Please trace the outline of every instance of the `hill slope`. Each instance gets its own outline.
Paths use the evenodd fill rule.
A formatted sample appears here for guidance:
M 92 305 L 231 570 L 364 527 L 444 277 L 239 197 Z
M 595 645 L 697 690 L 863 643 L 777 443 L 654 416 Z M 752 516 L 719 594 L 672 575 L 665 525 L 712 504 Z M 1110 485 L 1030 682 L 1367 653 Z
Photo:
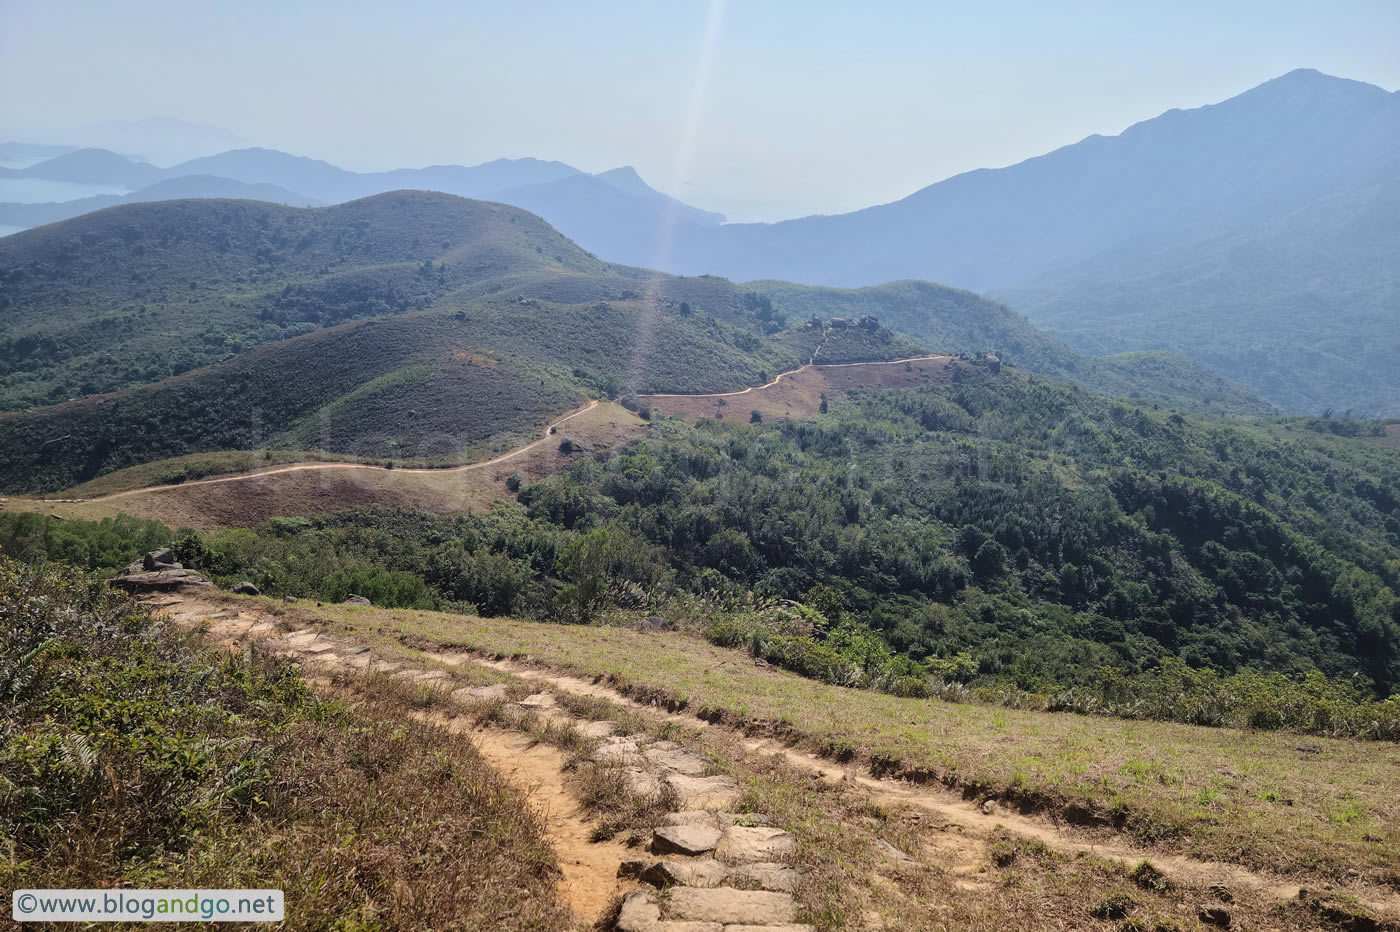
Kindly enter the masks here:
M 807 362 L 823 334 L 803 317 L 866 313 L 848 294 L 774 285 L 779 300 L 722 279 L 673 277 L 605 263 L 581 250 L 538 217 L 515 208 L 422 192 L 397 192 L 327 208 L 297 209 L 245 201 L 195 200 L 126 205 L 1 239 L 0 405 L 14 412 L 0 419 L 3 489 L 56 490 L 143 462 L 214 450 L 312 449 L 347 457 L 456 462 L 533 431 L 589 395 L 613 397 L 620 392 L 704 392 L 740 389 Z M 889 319 L 914 310 L 944 322 L 914 345 L 883 329 L 835 331 L 824 343 L 824 362 L 906 358 L 929 346 L 958 353 L 1000 348 L 1049 374 L 1064 375 L 1077 358 L 992 302 L 922 283 L 876 307 Z M 1251 410 L 1257 403 L 1240 393 L 1204 402 L 1196 386 L 1170 383 L 1181 373 L 1142 371 L 1116 384 L 1157 400 L 1204 409 Z
M 1383 414 L 1400 402 L 1400 379 L 1394 366 L 1360 365 L 1360 375 L 1333 383 L 1334 355 L 1314 352 L 1314 339 L 1345 318 L 1356 345 L 1393 342 L 1396 325 L 1400 213 L 1389 207 L 1400 172 L 1400 94 L 1310 71 L 1296 71 L 1214 106 L 1162 114 L 1111 137 L 1097 136 L 1006 168 L 970 172 L 927 187 L 899 201 L 844 215 L 712 228 L 681 226 L 661 263 L 667 270 L 851 287 L 910 277 L 1002 295 L 1031 318 L 1092 352 L 1164 348 L 1182 352 L 1284 406 L 1313 412 L 1329 406 Z M 1266 319 L 1269 345 L 1262 354 L 1251 347 Z
M 1246 388 L 1181 355 L 1169 353 L 1125 353 L 1101 359 L 1074 351 L 1050 337 L 1004 305 L 969 292 L 918 281 L 902 281 L 858 289 L 821 288 L 761 280 L 748 285 L 773 300 L 775 305 L 798 317 L 841 316 L 852 319 L 869 314 L 928 347 L 965 351 L 972 347 L 997 353 L 1002 359 L 1022 368 L 1078 384 L 1097 392 L 1146 400 L 1167 406 L 1206 413 L 1265 414 L 1273 409 Z

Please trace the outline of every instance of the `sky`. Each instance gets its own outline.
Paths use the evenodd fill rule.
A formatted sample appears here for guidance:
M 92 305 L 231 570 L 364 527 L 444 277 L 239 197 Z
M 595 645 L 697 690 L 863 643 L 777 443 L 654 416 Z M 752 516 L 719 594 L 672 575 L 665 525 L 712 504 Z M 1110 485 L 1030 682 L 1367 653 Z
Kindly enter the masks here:
M 1010 164 L 1097 133 L 1111 134 L 1170 109 L 1212 104 L 1300 66 L 1400 89 L 1400 4 L 1397 0 L 1092 2 L 821 2 L 817 0 L 667 0 L 663 2 L 404 0 L 388 3 L 245 0 L 234 2 L 0 0 L 0 139 L 85 144 L 113 135 L 96 124 L 169 117 L 217 128 L 190 145 L 215 151 L 243 144 L 267 146 L 362 171 L 529 156 L 563 161 L 590 172 L 631 164 L 653 187 L 744 222 L 839 212 L 890 201 L 964 170 Z M 153 139 L 142 154 L 162 162 Z

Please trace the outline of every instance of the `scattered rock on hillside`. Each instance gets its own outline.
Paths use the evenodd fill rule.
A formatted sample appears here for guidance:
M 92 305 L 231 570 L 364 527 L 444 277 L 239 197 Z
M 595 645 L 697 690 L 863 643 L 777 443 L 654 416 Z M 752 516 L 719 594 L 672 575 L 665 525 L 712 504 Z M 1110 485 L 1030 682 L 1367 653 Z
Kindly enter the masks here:
M 284 602 L 291 604 L 296 604 L 298 601 L 297 597 L 291 596 L 289 595 L 284 597 Z
M 160 566 L 176 565 L 172 551 L 168 548 L 161 548 L 145 554 L 142 560 L 143 568 L 147 571 L 155 571 Z
M 1231 915 L 1228 910 L 1218 904 L 1203 904 L 1198 909 L 1198 918 L 1204 923 L 1223 928 L 1229 927 L 1231 923 Z
M 642 630 L 655 632 L 672 630 L 672 625 L 660 616 L 654 615 L 650 615 L 641 619 L 638 625 Z
M 349 605 L 354 605 L 369 606 L 373 603 L 368 599 L 357 594 L 352 594 L 340 604 Z
M 234 593 L 239 594 L 254 596 L 260 595 L 260 591 L 252 582 L 244 580 L 237 583 L 232 586 L 230 591 Z

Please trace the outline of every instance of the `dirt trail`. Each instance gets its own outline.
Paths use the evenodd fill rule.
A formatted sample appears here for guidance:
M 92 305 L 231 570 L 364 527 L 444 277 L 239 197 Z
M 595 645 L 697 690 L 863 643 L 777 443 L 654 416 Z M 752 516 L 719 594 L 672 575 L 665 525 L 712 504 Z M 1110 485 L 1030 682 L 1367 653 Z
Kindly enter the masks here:
M 383 466 L 361 463 L 302 463 L 237 474 L 186 481 L 177 485 L 158 485 L 141 487 L 84 499 L 38 499 L 43 504 L 89 504 L 107 502 L 136 495 L 224 483 L 248 481 L 281 474 L 308 471 L 382 470 Z M 540 438 L 487 460 L 453 467 L 400 467 L 395 470 L 402 474 L 449 474 L 489 468 L 522 455 L 548 442 L 557 429 L 569 421 L 596 408 L 600 402 L 592 399 L 589 403 L 547 426 Z M 692 398 L 696 399 L 733 397 L 768 388 L 787 378 L 816 367 L 822 369 L 840 369 L 942 360 L 947 360 L 946 356 L 929 355 L 892 360 L 838 364 L 817 364 L 815 352 L 811 362 L 779 374 L 768 383 L 731 392 L 690 394 L 652 394 L 639 396 L 645 398 Z
M 633 855 L 621 840 L 593 841 L 594 821 L 580 814 L 578 804 L 567 790 L 562 773 L 567 757 L 555 748 L 519 733 L 487 728 L 468 729 L 464 719 L 452 719 L 442 722 L 451 731 L 468 734 L 473 744 L 495 771 L 519 789 L 545 821 L 547 837 L 564 876 L 560 888 L 566 902 L 583 923 L 591 922 L 608 908 L 613 897 L 625 889 L 618 879 L 618 866 Z
M 955 874 L 969 874 L 974 863 L 986 864 L 985 842 L 999 828 L 1039 840 L 1048 847 L 1070 855 L 1086 853 L 1132 867 L 1146 859 L 1175 882 L 1203 888 L 1217 883 L 1284 901 L 1297 900 L 1300 885 L 1223 862 L 1204 861 L 1114 842 L 1079 840 L 1046 819 L 1023 815 L 996 805 L 969 801 L 950 790 L 862 774 L 856 765 L 845 766 L 791 748 L 771 739 L 746 739 L 742 745 L 753 754 L 780 755 L 794 768 L 819 775 L 823 780 L 858 787 L 874 804 L 914 807 L 935 817 L 930 830 L 922 833 L 925 844 L 955 856 Z M 694 716 L 673 714 L 631 699 L 619 691 L 575 677 L 547 672 L 504 660 L 488 661 L 465 654 L 437 654 L 434 658 L 451 664 L 451 656 L 546 685 L 561 691 L 609 699 L 650 715 L 701 727 L 708 724 Z M 1400 896 L 1379 891 L 1357 900 L 1379 912 L 1400 917 Z M 968 839 L 979 842 L 974 857 L 968 850 Z M 961 885 L 969 888 L 977 884 L 966 880 Z
M 899 359 L 839 364 L 835 363 L 815 363 L 815 353 L 812 361 L 802 366 L 780 373 L 772 380 L 764 384 L 730 392 L 712 393 L 685 393 L 677 394 L 657 393 L 645 394 L 638 396 L 647 399 L 685 398 L 697 399 L 735 397 L 771 387 L 788 378 L 813 368 L 828 369 L 838 369 L 871 366 L 884 366 L 925 361 L 946 360 L 950 357 L 943 355 L 928 355 Z
M 383 466 L 357 463 L 304 463 L 289 466 L 277 467 L 241 474 L 188 481 L 177 485 L 146 486 L 87 499 L 40 499 L 45 503 L 91 503 L 104 502 L 140 494 L 223 483 L 253 480 L 273 475 L 312 470 L 384 470 Z M 410 474 L 421 473 L 448 474 L 488 468 L 524 454 L 547 442 L 558 428 L 570 420 L 596 408 L 600 402 L 593 400 L 587 404 L 546 427 L 540 438 L 488 460 L 453 467 L 397 468 L 397 472 Z
M 770 738 L 740 738 L 740 745 L 750 754 L 779 757 L 795 769 L 863 794 L 867 802 L 921 814 L 919 837 L 931 855 L 944 862 L 961 888 L 973 890 L 982 884 L 990 840 L 999 828 L 1034 839 L 1067 855 L 1090 854 L 1131 868 L 1147 858 L 1173 882 L 1201 889 L 1217 884 L 1281 902 L 1298 899 L 1300 885 L 1231 864 L 1200 860 L 1132 846 L 1120 840 L 1096 840 L 1041 817 L 1024 815 L 1001 807 L 994 801 L 972 801 L 939 786 L 872 777 L 855 765 L 843 765 L 792 748 Z M 528 791 L 540 794 L 570 890 L 583 909 L 592 909 L 591 886 L 605 902 L 616 889 L 615 873 L 620 855 L 587 842 L 587 823 L 572 815 L 559 771 L 563 756 L 550 748 L 528 749 L 528 738 L 493 732 L 471 731 L 483 753 L 498 770 Z M 658 720 L 678 722 L 700 730 L 711 726 L 692 714 L 674 713 L 631 699 L 616 689 L 579 677 L 459 651 L 423 652 L 423 659 L 449 666 L 470 665 L 494 670 L 563 693 L 605 699 Z M 253 602 L 242 612 L 223 602 L 190 599 L 176 609 L 176 619 L 198 616 L 211 620 L 210 635 L 215 642 L 230 646 L 261 636 L 281 634 L 275 619 L 258 610 Z M 310 630 L 285 636 L 310 667 L 381 668 L 382 662 L 343 637 L 322 638 Z M 1400 918 L 1400 895 L 1369 889 L 1355 899 L 1376 912 Z M 396 662 L 385 667 L 421 682 L 445 678 L 443 671 L 405 670 Z

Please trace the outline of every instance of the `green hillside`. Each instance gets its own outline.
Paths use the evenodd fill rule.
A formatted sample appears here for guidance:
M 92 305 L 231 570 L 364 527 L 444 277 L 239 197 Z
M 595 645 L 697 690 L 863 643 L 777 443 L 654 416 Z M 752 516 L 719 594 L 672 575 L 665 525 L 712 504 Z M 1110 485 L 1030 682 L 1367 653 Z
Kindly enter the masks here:
M 812 315 L 855 317 L 875 315 L 884 325 L 907 335 L 935 352 L 996 352 L 1003 360 L 1027 370 L 1073 382 L 1092 391 L 1120 397 L 1139 399 L 1186 411 L 1209 414 L 1269 414 L 1273 409 L 1248 389 L 1180 355 L 1164 352 L 1143 352 L 1096 358 L 1073 350 L 1051 338 L 1004 305 L 965 290 L 949 288 L 922 281 L 908 280 L 857 289 L 825 288 L 773 281 L 750 282 L 748 286 L 772 299 L 774 305 L 802 319 Z
M 531 214 L 512 207 L 423 192 L 395 192 L 328 208 L 301 209 L 244 201 L 171 201 L 118 207 L 0 239 L 0 478 L 0 492 L 52 491 L 139 463 L 219 450 L 319 451 L 336 456 L 433 464 L 461 461 L 529 436 L 588 397 L 615 397 L 624 392 L 708 392 L 740 389 L 807 362 L 820 342 L 825 363 L 890 359 L 922 353 L 996 351 L 1016 365 L 1109 392 L 1191 410 L 1257 412 L 1266 408 L 1236 387 L 1162 355 L 1090 361 L 1045 337 L 1007 309 L 966 292 L 911 281 L 851 292 L 772 283 L 748 286 L 711 276 L 678 277 L 600 262 Z M 832 330 L 826 337 L 809 319 L 874 314 L 889 328 Z
M 0 241 L 0 273 L 7 283 L 3 315 L 7 414 L 0 415 L 0 485 L 9 490 L 53 490 L 139 463 L 213 450 L 317 450 L 341 456 L 433 464 L 459 460 L 528 436 L 587 397 L 615 397 L 623 391 L 701 392 L 742 388 L 809 360 L 821 332 L 759 316 L 747 291 L 719 278 L 682 279 L 608 266 L 574 247 L 537 218 L 515 208 L 409 191 L 325 209 L 294 209 L 240 201 L 169 202 L 116 208 Z M 856 358 L 889 358 L 921 349 L 886 332 L 868 345 L 846 348 Z M 32 402 L 73 397 L 57 404 L 16 411 Z
M 266 592 L 336 601 L 356 591 L 379 603 L 575 621 L 631 618 L 637 611 L 705 622 L 708 636 L 814 678 L 912 695 L 976 696 L 1019 706 L 1396 739 L 1400 733 L 1400 657 L 1400 452 L 1376 443 L 1374 421 L 1201 419 L 1106 398 L 1022 372 L 968 366 L 944 386 L 850 393 L 811 419 L 768 424 L 657 418 L 647 436 L 618 455 L 544 478 L 487 514 L 444 516 L 385 511 L 273 520 L 258 529 L 215 532 L 180 544 L 181 559 L 226 583 L 250 578 Z M 0 549 L 119 568 L 152 539 L 150 523 L 60 521 L 26 513 L 0 519 Z

